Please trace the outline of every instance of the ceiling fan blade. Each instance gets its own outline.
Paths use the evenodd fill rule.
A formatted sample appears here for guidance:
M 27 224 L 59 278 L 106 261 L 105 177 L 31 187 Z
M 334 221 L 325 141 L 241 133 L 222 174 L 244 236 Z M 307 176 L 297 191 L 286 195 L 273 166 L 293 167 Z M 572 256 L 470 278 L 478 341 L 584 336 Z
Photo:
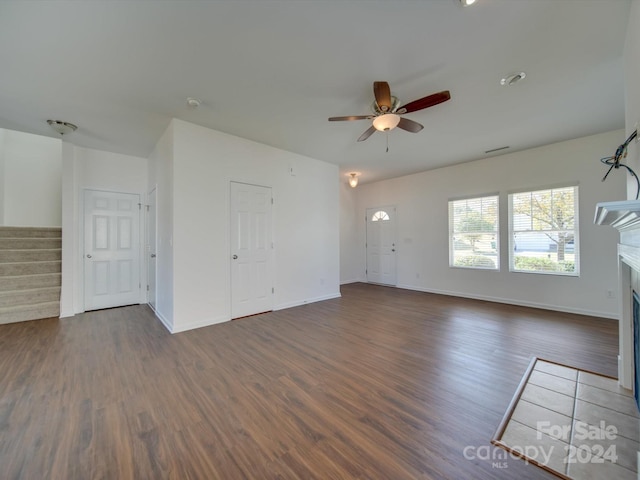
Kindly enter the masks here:
M 376 81 L 373 86 L 374 88 L 374 94 L 376 102 L 379 107 L 383 112 L 387 112 L 391 110 L 392 106 L 391 96 L 389 84 L 386 82 Z
M 411 102 L 399 108 L 396 113 L 408 113 L 420 110 L 431 107 L 444 102 L 451 98 L 449 91 L 443 91 L 422 98 Z
M 332 121 L 347 121 L 356 120 L 369 119 L 373 118 L 373 115 L 362 115 L 358 116 L 349 116 L 331 117 L 327 120 Z
M 373 125 L 368 129 L 359 137 L 357 141 L 360 142 L 365 140 L 371 136 L 376 130 L 374 126 Z
M 398 127 L 402 129 L 413 133 L 417 133 L 418 132 L 424 128 L 421 124 L 412 120 L 405 118 L 401 118 L 397 126 Z

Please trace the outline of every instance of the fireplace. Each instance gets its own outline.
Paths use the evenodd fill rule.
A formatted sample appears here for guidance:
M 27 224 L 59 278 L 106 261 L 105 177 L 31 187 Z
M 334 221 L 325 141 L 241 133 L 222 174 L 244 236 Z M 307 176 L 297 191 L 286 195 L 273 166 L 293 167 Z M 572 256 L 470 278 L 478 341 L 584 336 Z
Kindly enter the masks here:
M 597 205 L 594 223 L 601 225 L 608 225 L 617 229 L 620 233 L 620 241 L 618 245 L 619 299 L 618 309 L 619 313 L 619 353 L 618 380 L 621 387 L 628 389 L 634 389 L 637 405 L 640 409 L 638 398 L 640 391 L 640 377 L 640 353 L 639 349 L 640 341 L 640 201 L 631 200 L 616 202 L 604 202 Z

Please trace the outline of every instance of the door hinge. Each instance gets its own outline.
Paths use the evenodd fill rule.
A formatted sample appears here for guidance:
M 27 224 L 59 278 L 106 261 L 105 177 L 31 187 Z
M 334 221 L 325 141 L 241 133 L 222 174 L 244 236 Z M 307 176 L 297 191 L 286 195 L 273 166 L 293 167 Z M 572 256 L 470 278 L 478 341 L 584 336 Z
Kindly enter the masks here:
M 141 210 L 142 204 L 140 203 L 138 203 L 139 210 Z
M 139 289 L 141 289 L 141 283 L 139 283 Z
M 151 290 L 150 289 L 149 285 L 147 285 L 146 288 L 147 291 Z
M 145 205 L 147 213 L 148 211 L 149 213 L 150 207 L 150 205 Z
M 272 286 L 272 294 L 275 293 L 275 290 Z
M 272 196 L 271 201 L 272 206 L 274 204 L 274 200 Z

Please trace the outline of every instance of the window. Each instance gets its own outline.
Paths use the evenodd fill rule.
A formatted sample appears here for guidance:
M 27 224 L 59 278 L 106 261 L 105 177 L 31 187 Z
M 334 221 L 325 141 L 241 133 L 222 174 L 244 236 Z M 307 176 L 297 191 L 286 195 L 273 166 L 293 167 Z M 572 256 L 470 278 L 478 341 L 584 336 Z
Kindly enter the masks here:
M 468 199 L 449 201 L 449 224 L 450 266 L 456 267 L 498 270 L 499 266 L 498 195 Z
M 390 220 L 390 218 L 387 212 L 383 211 L 376 211 L 372 216 L 371 220 L 372 222 L 381 221 L 386 221 Z
M 510 222 L 510 270 L 516 272 L 546 273 L 579 276 L 578 221 L 578 186 L 509 194 Z

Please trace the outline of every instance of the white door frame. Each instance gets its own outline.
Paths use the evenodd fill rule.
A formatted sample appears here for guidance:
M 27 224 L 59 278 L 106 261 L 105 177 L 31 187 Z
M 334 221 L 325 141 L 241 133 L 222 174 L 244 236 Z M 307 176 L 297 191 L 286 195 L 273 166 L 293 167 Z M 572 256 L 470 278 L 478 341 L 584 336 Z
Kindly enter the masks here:
M 365 250 L 365 277 L 367 282 L 378 283 L 384 285 L 397 286 L 397 207 L 394 205 L 386 205 L 382 206 L 365 207 L 365 243 L 366 241 Z M 392 222 L 393 222 L 393 269 L 393 283 L 388 283 L 371 281 L 369 278 L 369 271 L 370 267 L 369 262 L 369 245 L 370 239 L 368 238 L 369 232 L 368 232 L 370 220 L 369 215 L 369 211 L 378 211 L 393 212 Z
M 146 283 L 146 298 L 147 302 L 152 309 L 156 312 L 157 300 L 157 219 L 157 186 L 154 186 L 147 195 L 145 242 L 146 246 L 145 253 Z M 151 235 L 150 224 L 152 219 L 153 221 L 153 244 L 151 244 Z M 153 261 L 155 264 L 153 272 L 149 271 Z M 150 295 L 153 295 L 155 305 L 150 302 Z M 152 195 L 154 199 L 153 206 L 151 202 Z M 151 285 L 153 285 L 152 291 L 149 290 Z
M 143 193 L 117 190 L 102 188 L 84 187 L 80 189 L 77 215 L 78 221 L 78 251 L 76 252 L 78 261 L 77 268 L 78 277 L 79 281 L 77 285 L 78 305 L 81 306 L 81 310 L 75 313 L 81 313 L 86 311 L 85 306 L 85 270 L 84 266 L 85 246 L 85 214 L 85 197 L 87 191 L 101 192 L 121 194 L 137 195 L 140 200 L 140 209 L 142 209 Z M 138 245 L 139 257 L 143 249 L 143 244 L 146 240 L 143 234 L 144 230 L 144 215 L 140 214 L 138 228 L 140 233 Z M 146 262 L 138 261 L 139 272 L 138 272 L 140 284 L 146 284 Z M 143 290 L 141 287 L 138 302 L 139 304 L 145 303 L 147 296 L 143 294 Z
M 269 189 L 271 193 L 271 205 L 269 222 L 270 224 L 270 237 L 268 241 L 270 245 L 270 257 L 268 261 L 269 278 L 269 282 L 273 287 L 275 276 L 275 255 L 273 239 L 275 235 L 274 230 L 274 220 L 273 201 L 274 195 L 272 186 L 237 180 L 229 180 L 229 206 L 228 210 L 229 226 L 229 234 L 228 238 L 229 244 L 229 271 L 230 319 L 239 318 L 246 315 L 234 315 L 234 293 L 233 270 L 234 266 L 233 225 L 233 214 L 232 210 L 233 206 L 232 192 L 233 184 L 237 184 Z M 274 292 L 272 287 L 268 309 L 263 311 L 272 311 L 274 303 Z M 247 314 L 249 315 L 263 312 L 255 312 Z

